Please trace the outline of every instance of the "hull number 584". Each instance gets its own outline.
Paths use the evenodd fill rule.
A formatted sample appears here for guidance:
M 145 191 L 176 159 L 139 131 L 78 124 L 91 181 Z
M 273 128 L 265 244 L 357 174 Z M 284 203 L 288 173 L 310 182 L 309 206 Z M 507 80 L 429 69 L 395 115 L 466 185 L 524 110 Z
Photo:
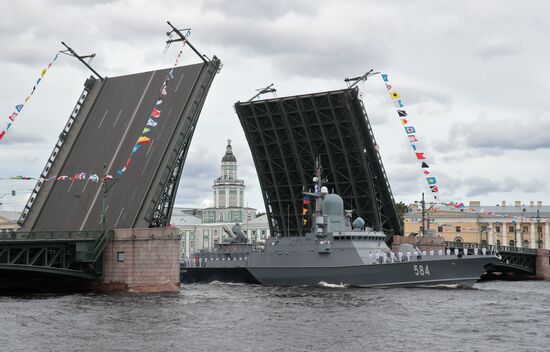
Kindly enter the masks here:
M 416 276 L 430 276 L 430 273 L 428 265 L 422 266 L 424 265 L 413 265 L 413 269 Z

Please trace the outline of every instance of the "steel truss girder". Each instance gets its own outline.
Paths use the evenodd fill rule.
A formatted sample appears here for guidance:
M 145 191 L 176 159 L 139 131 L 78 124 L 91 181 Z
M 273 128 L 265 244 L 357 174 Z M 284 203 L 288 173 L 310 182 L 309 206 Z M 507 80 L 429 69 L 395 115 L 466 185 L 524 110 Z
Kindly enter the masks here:
M 536 255 L 534 254 L 521 253 L 509 252 L 504 252 L 500 251 L 499 253 L 502 258 L 500 262 L 513 265 L 521 268 L 526 271 L 530 272 L 535 273 L 536 269 Z
M 69 269 L 74 259 L 74 254 L 70 247 L 66 244 L 26 244 L 24 245 L 14 245 L 2 246 L 0 249 L 0 264 L 5 265 L 16 265 L 34 267 L 41 267 L 63 269 Z
M 270 227 L 274 235 L 298 234 L 303 235 L 308 229 L 302 225 L 302 187 L 311 185 L 311 179 L 314 173 L 314 161 L 317 156 L 321 158 L 324 174 L 328 179 L 327 187 L 342 196 L 346 209 L 354 209 L 356 215 L 365 218 L 368 224 L 376 229 L 381 228 L 387 235 L 400 234 L 402 225 L 397 215 L 393 198 L 364 106 L 358 97 L 358 89 L 346 89 L 337 91 L 263 100 L 251 102 L 236 102 L 235 107 L 249 144 L 259 178 Z

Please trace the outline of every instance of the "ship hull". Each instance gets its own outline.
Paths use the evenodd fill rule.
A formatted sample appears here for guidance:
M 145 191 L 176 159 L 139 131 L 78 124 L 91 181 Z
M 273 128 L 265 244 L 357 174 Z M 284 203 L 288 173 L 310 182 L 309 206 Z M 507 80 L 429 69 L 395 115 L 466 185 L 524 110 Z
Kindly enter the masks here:
M 467 258 L 422 260 L 407 262 L 326 267 L 326 266 L 307 267 L 275 266 L 258 266 L 205 268 L 201 267 L 191 268 L 182 268 L 181 282 L 207 282 L 216 281 L 229 282 L 260 283 L 265 285 L 292 286 L 306 285 L 310 286 L 322 284 L 358 286 L 363 287 L 422 286 L 457 284 L 472 285 L 478 280 L 485 270 L 486 265 L 495 262 L 496 257 L 490 256 L 471 256 Z
M 486 265 L 494 262 L 495 258 L 480 256 L 464 259 L 458 258 L 454 260 L 445 259 L 441 260 L 426 260 L 394 263 L 361 265 L 337 267 L 248 267 L 249 271 L 257 280 L 266 285 L 281 285 L 285 286 L 300 285 L 317 285 L 322 283 L 340 285 L 346 285 L 367 287 L 388 286 L 407 286 L 453 284 L 463 284 L 472 285 L 478 280 L 485 270 Z
M 259 284 L 260 283 L 250 272 L 247 268 L 239 267 L 181 267 L 180 278 L 181 283 L 207 283 L 215 281 L 237 283 Z

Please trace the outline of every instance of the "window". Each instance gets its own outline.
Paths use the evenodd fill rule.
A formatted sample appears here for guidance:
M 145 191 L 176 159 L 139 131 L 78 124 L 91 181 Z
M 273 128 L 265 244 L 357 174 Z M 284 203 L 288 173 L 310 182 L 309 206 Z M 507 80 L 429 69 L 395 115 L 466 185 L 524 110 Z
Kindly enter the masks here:
M 456 226 L 455 230 L 456 228 L 456 232 L 461 232 L 461 226 Z
M 500 233 L 500 226 L 495 226 L 495 231 L 496 233 Z
M 443 232 L 444 231 L 443 226 L 438 226 L 438 232 Z
M 509 242 L 509 246 L 511 247 L 515 247 L 515 241 L 514 240 L 510 240 Z
M 529 248 L 529 242 L 528 240 L 524 240 L 522 244 L 522 247 L 525 248 Z
M 514 232 L 515 230 L 515 226 L 511 225 L 510 227 L 509 225 L 509 232 Z
M 522 232 L 524 233 L 528 233 L 529 231 L 529 227 L 527 226 L 523 226 L 522 228 Z
M 122 251 L 118 252 L 117 253 L 117 262 L 124 262 L 124 252 Z

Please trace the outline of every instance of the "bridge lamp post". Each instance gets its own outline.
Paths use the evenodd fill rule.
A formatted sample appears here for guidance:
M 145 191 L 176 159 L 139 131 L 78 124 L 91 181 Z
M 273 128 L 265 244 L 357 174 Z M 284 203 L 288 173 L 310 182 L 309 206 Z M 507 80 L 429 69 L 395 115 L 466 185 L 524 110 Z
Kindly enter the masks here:
M 514 230 L 514 236 L 513 243 L 515 244 L 514 247 L 518 247 L 517 240 L 517 225 L 515 220 L 512 221 L 512 222 Z

